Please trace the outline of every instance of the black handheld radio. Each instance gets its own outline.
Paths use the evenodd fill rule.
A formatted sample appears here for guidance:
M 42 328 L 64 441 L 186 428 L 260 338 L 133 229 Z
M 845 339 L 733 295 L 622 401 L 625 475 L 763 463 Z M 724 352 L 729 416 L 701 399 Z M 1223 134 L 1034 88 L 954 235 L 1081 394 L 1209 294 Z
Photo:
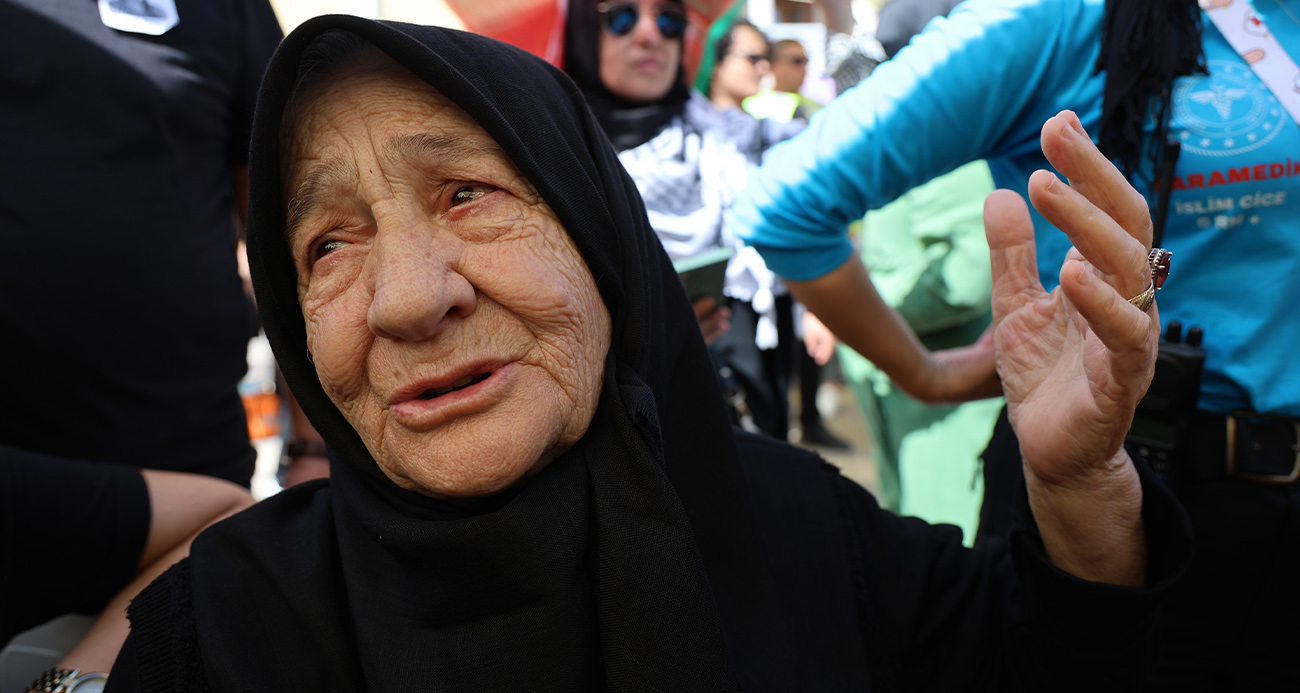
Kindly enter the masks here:
M 1152 381 L 1145 396 L 1138 404 L 1127 440 L 1131 450 L 1144 459 L 1157 475 L 1168 482 L 1172 469 L 1171 465 L 1176 453 L 1181 453 L 1192 424 L 1203 372 L 1205 352 L 1201 346 L 1204 336 L 1203 330 L 1197 326 L 1189 327 L 1184 341 L 1181 322 L 1171 320 L 1161 341 Z

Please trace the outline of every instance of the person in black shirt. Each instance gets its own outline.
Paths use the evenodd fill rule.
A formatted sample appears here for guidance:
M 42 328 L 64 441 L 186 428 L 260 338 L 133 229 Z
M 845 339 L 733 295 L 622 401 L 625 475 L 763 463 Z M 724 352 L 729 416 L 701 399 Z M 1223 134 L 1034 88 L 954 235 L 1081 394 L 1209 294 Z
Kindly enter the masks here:
M 108 662 L 125 634 L 123 587 L 136 578 L 135 590 L 185 552 L 189 535 L 227 511 L 252 503 L 247 490 L 255 461 L 237 385 L 244 372 L 250 318 L 236 263 L 235 221 L 246 214 L 248 141 L 257 86 L 282 33 L 267 0 L 155 0 L 99 3 L 69 0 L 0 0 L 0 121 L 5 154 L 0 179 L 0 363 L 5 363 L 7 404 L 0 419 L 0 533 L 5 539 L 2 578 L 13 602 L 0 611 L 0 641 L 64 613 L 108 611 L 100 623 L 119 622 L 107 639 L 93 633 L 89 641 L 108 644 Z M 141 473 L 142 468 L 190 473 Z
M 6 133 L 0 191 L 0 229 L 6 250 L 0 254 L 0 361 L 8 365 L 7 390 L 12 404 L 0 420 L 0 444 L 47 455 L 208 474 L 248 486 L 255 458 L 236 385 L 244 373 L 250 317 L 238 274 L 232 216 L 244 215 L 248 138 L 257 84 L 282 33 L 267 0 L 176 0 L 176 25 L 155 36 L 142 17 L 124 14 L 133 4 L 60 1 L 0 0 L 0 132 Z M 172 0 L 150 0 L 155 16 L 172 7 Z

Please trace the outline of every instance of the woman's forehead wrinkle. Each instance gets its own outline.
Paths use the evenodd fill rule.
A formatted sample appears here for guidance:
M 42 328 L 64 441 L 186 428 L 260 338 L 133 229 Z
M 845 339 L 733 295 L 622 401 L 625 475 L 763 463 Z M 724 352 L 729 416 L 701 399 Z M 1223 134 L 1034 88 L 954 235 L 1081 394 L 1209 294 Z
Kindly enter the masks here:
M 286 238 L 291 247 L 295 237 L 303 221 L 319 208 L 328 191 L 355 183 L 358 173 L 355 161 L 341 157 L 332 157 L 314 165 L 289 200 L 287 205 Z
M 504 152 L 490 139 L 465 136 L 450 136 L 438 133 L 427 132 L 394 137 L 389 142 L 388 153 L 392 158 L 430 160 L 437 163 L 457 164 L 483 156 L 504 158 Z

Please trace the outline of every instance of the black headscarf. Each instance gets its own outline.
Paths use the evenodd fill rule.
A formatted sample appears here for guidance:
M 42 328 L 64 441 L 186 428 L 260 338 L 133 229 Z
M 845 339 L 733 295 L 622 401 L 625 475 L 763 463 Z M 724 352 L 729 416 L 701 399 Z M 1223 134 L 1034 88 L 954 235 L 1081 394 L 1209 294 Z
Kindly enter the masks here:
M 647 104 L 630 102 L 610 92 L 601 82 L 599 74 L 599 42 L 601 29 L 599 15 L 595 9 L 601 0 L 570 0 L 567 12 L 565 39 L 564 69 L 580 88 L 597 120 L 618 151 L 634 148 L 652 139 L 673 117 L 682 111 L 689 97 L 689 91 L 679 57 L 679 67 L 673 83 L 667 94 L 659 101 Z
M 217 690 L 735 690 L 788 690 L 793 668 L 770 577 L 763 567 L 733 440 L 706 350 L 683 291 L 648 222 L 637 192 L 587 109 L 580 91 L 559 71 L 524 52 L 487 38 L 450 30 L 340 16 L 311 19 L 287 37 L 268 68 L 256 114 L 251 161 L 250 260 L 263 322 L 282 370 L 305 412 L 338 454 L 330 482 L 291 489 L 202 535 L 193 547 L 189 571 L 205 679 Z M 293 265 L 284 236 L 285 203 L 281 197 L 279 128 L 305 46 L 330 28 L 359 35 L 459 105 L 493 137 L 554 210 L 584 256 L 613 319 L 613 336 L 599 405 L 586 436 L 529 482 L 498 496 L 460 509 L 397 487 L 381 473 L 356 432 L 324 393 L 308 354 Z M 151 643 L 138 642 L 141 679 L 168 674 L 146 671 Z

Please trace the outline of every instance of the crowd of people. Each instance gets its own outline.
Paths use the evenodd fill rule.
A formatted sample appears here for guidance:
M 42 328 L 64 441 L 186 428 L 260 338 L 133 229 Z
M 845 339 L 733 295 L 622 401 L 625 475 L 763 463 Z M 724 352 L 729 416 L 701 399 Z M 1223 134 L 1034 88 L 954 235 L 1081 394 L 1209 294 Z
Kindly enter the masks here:
M 0 641 L 66 612 L 99 614 L 93 628 L 27 691 L 516 690 L 1284 691 L 1300 683 L 1288 654 L 1300 637 L 1271 626 L 1295 612 L 1300 377 L 1287 369 L 1300 248 L 1285 213 L 1291 166 L 1279 152 L 1300 135 L 1288 46 L 1300 51 L 1300 2 L 1093 0 L 893 1 L 884 63 L 827 105 L 801 94 L 811 48 L 791 39 L 771 42 L 734 1 L 708 23 L 682 0 L 567 1 L 561 66 L 472 32 L 339 15 L 316 17 L 283 36 L 267 0 L 100 2 L 98 7 L 0 0 L 0 118 L 17 137 L 0 211 L 10 251 L 0 256 L 5 348 L 21 398 L 0 424 L 0 535 L 6 547 Z M 256 504 L 247 492 L 253 457 L 237 390 L 246 340 L 260 328 L 274 349 L 295 429 L 287 490 Z M 876 497 L 791 438 L 789 395 L 797 372 L 804 442 L 838 447 L 813 405 L 822 367 L 835 355 L 871 433 L 881 483 Z M 688 295 L 672 263 L 725 248 L 724 300 Z M 1270 291 L 1248 291 L 1246 263 Z M 687 65 L 693 31 L 704 45 Z

